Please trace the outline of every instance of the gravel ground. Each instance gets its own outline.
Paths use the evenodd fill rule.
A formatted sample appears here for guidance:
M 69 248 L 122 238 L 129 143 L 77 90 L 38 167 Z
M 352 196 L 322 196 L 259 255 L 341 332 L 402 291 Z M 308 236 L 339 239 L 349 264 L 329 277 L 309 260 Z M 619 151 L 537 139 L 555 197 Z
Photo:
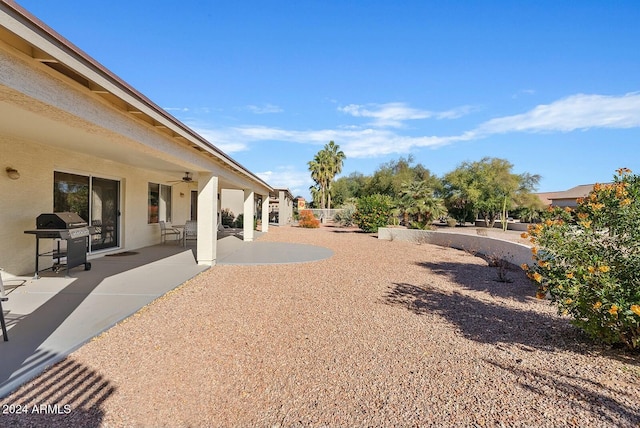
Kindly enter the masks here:
M 83 347 L 39 377 L 2 401 L 4 414 L 7 404 L 26 406 L 28 414 L 0 415 L 0 426 L 271 427 L 310 426 L 348 427 L 361 426 L 519 426 L 640 427 L 640 355 L 593 345 L 546 302 L 534 299 L 535 289 L 518 269 L 507 273 L 511 282 L 498 282 L 496 268 L 489 267 L 483 259 L 458 250 L 398 241 L 381 241 L 358 231 L 327 226 L 313 230 L 273 227 L 261 240 L 315 244 L 330 248 L 336 253 L 330 259 L 306 264 L 255 266 L 216 266 L 163 297 Z

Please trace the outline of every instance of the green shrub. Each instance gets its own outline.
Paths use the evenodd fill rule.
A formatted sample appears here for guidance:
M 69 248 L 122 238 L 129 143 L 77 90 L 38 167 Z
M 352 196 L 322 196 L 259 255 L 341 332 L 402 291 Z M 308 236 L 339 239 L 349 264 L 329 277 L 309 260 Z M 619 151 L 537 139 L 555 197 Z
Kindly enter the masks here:
M 353 216 L 354 221 L 364 232 L 377 232 L 378 228 L 383 227 L 389 224 L 389 218 L 391 217 L 393 208 L 392 199 L 386 195 L 375 194 L 370 196 L 366 196 L 358 199 L 356 206 L 356 211 Z
M 313 214 L 312 210 L 301 210 L 299 213 L 299 226 L 306 228 L 318 228 L 320 223 L 320 222 Z
M 238 215 L 234 222 L 234 223 L 233 227 L 238 228 L 243 228 L 244 226 L 243 214 L 242 213 Z
M 530 227 L 523 237 L 529 237 L 533 245 L 533 266 L 522 265 L 529 277 L 538 287 L 537 297 L 543 298 L 548 295 L 560 313 L 571 317 L 573 323 L 593 337 L 610 344 L 622 344 L 631 349 L 640 349 L 640 228 L 638 224 L 640 217 L 640 178 L 626 168 L 618 170 L 611 184 L 596 184 L 588 197 L 578 201 L 576 209 L 550 209 L 544 222 Z
M 341 211 L 336 212 L 334 218 L 334 222 L 338 223 L 342 226 L 348 227 L 354 225 L 354 220 L 353 216 L 356 211 L 356 206 L 352 204 L 346 204 Z
M 408 226 L 409 229 L 428 230 L 430 230 L 432 226 L 431 227 L 431 223 L 427 223 L 423 221 L 411 221 Z
M 235 216 L 233 212 L 227 208 L 226 208 L 221 211 L 221 223 L 222 225 L 232 227 L 234 224 Z

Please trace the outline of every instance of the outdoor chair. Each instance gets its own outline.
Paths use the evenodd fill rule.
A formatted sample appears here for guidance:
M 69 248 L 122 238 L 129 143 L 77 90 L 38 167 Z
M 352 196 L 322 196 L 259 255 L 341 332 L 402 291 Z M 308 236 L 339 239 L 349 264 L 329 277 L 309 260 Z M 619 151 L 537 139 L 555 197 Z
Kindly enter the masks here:
M 193 220 L 187 220 L 185 224 L 183 236 L 183 246 L 186 246 L 187 240 L 197 240 L 197 222 Z
M 3 336 L 3 341 L 8 341 L 8 336 L 6 324 L 4 316 L 4 311 L 2 306 L 2 302 L 9 300 L 7 299 L 2 279 L 1 271 L 0 273 L 0 322 L 2 330 Z M 2 269 L 0 267 L 0 272 Z
M 178 244 L 181 239 L 181 231 L 171 226 L 171 224 L 164 221 L 159 221 L 160 228 L 161 232 L 161 243 L 164 243 L 168 240 L 166 239 L 175 240 Z

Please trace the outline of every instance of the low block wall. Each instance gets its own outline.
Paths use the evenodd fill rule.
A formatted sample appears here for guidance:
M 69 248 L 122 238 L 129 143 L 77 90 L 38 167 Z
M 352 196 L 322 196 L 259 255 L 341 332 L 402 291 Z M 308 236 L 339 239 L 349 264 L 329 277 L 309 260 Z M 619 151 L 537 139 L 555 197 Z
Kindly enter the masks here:
M 531 248 L 525 245 L 505 240 L 461 233 L 392 228 L 379 228 L 378 233 L 378 239 L 387 240 L 396 240 L 431 244 L 459 249 L 474 253 L 479 253 L 491 257 L 498 257 L 519 266 L 524 263 L 531 264 L 532 260 L 532 255 Z

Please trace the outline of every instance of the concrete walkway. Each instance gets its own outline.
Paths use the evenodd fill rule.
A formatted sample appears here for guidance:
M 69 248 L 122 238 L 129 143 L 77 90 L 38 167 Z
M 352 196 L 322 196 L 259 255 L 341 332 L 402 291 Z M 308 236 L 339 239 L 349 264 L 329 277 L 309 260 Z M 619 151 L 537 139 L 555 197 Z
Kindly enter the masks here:
M 10 277 L 3 279 L 9 300 L 3 304 L 8 328 L 9 342 L 0 342 L 0 397 L 4 396 L 21 384 L 37 375 L 48 366 L 57 362 L 91 339 L 137 311 L 154 300 L 208 268 L 196 264 L 192 251 L 181 247 L 165 245 L 149 247 L 115 256 L 106 256 L 91 260 L 92 269 L 86 272 L 80 266 L 70 271 L 72 278 L 65 278 L 63 273 L 55 274 L 43 271 L 40 279 L 35 280 L 29 277 Z
M 303 244 L 272 242 L 245 242 L 233 236 L 229 236 L 218 241 L 219 246 L 217 260 L 217 264 L 224 265 L 251 265 L 303 263 L 325 259 L 333 256 L 333 251 L 323 247 Z
M 2 276 L 9 299 L 3 306 L 8 328 L 9 342 L 0 341 L 0 397 L 4 397 L 19 386 L 44 371 L 47 367 L 56 363 L 88 341 L 208 268 L 197 264 L 194 256 L 195 248 L 167 244 L 148 247 L 128 252 L 91 259 L 91 271 L 84 271 L 81 266 L 71 270 L 71 278 L 65 278 L 63 273 L 42 272 L 40 278 Z M 327 258 L 333 254 L 331 250 L 309 245 L 262 242 L 244 242 L 236 236 L 227 236 L 218 241 L 217 264 L 249 264 L 298 263 Z

